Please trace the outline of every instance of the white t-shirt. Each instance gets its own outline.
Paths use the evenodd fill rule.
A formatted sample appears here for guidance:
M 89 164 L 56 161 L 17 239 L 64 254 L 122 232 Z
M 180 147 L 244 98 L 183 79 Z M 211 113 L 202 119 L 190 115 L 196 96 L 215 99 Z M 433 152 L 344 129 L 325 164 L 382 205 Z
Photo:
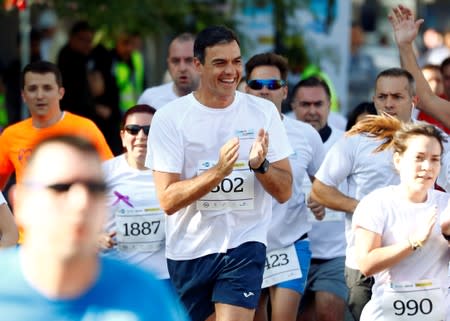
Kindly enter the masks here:
M 338 112 L 332 111 L 330 111 L 328 118 L 328 126 L 333 127 L 343 131 L 345 131 L 347 121 L 346 117 L 345 117 Z M 296 119 L 295 113 L 292 111 L 288 111 L 285 115 L 291 118 Z
M 312 228 L 309 233 L 310 245 L 310 249 L 312 253 L 312 258 L 325 259 L 330 259 L 345 256 L 346 243 L 345 232 L 345 213 L 328 209 L 326 209 L 326 214 L 324 219 L 320 221 L 316 220 L 313 214 L 309 213 L 309 221 L 312 222 Z M 323 143 L 326 151 L 330 149 L 335 142 L 343 136 L 344 132 L 336 127 L 330 126 L 332 132 L 328 139 Z M 311 183 L 309 179 L 305 179 L 304 189 L 309 193 L 311 188 Z M 342 182 L 338 189 L 345 194 L 347 193 L 347 189 L 346 182 Z
M 174 83 L 170 82 L 159 86 L 152 87 L 145 90 L 139 98 L 137 104 L 146 104 L 155 108 L 156 109 L 160 108 L 166 104 L 178 98 L 176 94 L 173 89 Z
M 309 180 L 309 176 L 314 176 L 320 166 L 325 154 L 323 145 L 320 137 L 316 130 L 310 125 L 284 116 L 283 121 L 289 140 L 294 152 L 289 158 L 293 176 L 293 192 L 289 201 L 282 204 L 273 199 L 272 206 L 272 220 L 268 234 L 267 240 L 268 240 L 267 250 L 281 249 L 292 244 L 304 234 L 309 232 L 312 224 L 307 221 L 307 209 L 305 201 L 305 195 L 302 188 L 302 184 L 304 178 Z
M 107 185 L 110 189 L 108 195 L 108 202 L 110 210 L 105 229 L 107 231 L 117 231 L 116 240 L 123 240 L 120 244 L 105 253 L 114 255 L 139 265 L 154 272 L 161 279 L 168 279 L 169 277 L 165 255 L 165 214 L 160 210 L 151 170 L 138 170 L 129 166 L 124 153 L 103 163 L 103 169 Z
M 415 282 L 423 280 L 430 280 L 441 288 L 444 298 L 447 292 L 447 274 L 450 255 L 448 243 L 442 236 L 439 222 L 441 218 L 439 214 L 447 207 L 450 195 L 430 188 L 426 202 L 422 203 L 414 203 L 399 197 L 399 186 L 388 186 L 374 191 L 361 200 L 354 213 L 353 228 L 358 226 L 378 234 L 382 236 L 382 246 L 387 246 L 408 240 L 410 234 L 423 222 L 421 217 L 438 207 L 438 218 L 430 236 L 423 248 L 419 249 L 390 268 L 374 275 L 375 281 L 372 291 L 372 298 L 365 306 L 361 320 L 382 320 L 382 301 L 386 288 L 390 288 L 390 283 L 397 284 L 404 282 Z
M 236 92 L 234 101 L 225 108 L 211 108 L 200 104 L 192 94 L 179 98 L 157 112 L 152 121 L 146 166 L 156 171 L 171 173 L 179 173 L 182 180 L 190 179 L 212 167 L 218 159 L 220 148 L 233 137 L 238 137 L 240 141 L 239 158 L 231 175 L 227 177 L 211 192 L 174 214 L 167 217 L 167 257 L 174 260 L 187 260 L 215 253 L 223 253 L 247 241 L 257 241 L 265 244 L 271 216 L 271 204 L 272 198 L 265 190 L 248 167 L 248 155 L 260 128 L 264 128 L 269 134 L 269 147 L 267 158 L 269 162 L 275 162 L 288 157 L 292 152 L 286 133 L 278 112 L 272 102 L 258 97 Z
M 0 204 L 2 204 L 6 203 L 6 201 L 4 197 L 2 192 L 0 192 Z
M 338 188 L 342 182 L 347 181 L 348 191 L 347 195 L 358 200 L 377 188 L 399 183 L 399 177 L 394 167 L 392 150 L 389 149 L 382 152 L 373 152 L 382 142 L 366 135 L 354 135 L 349 137 L 345 136 L 338 140 L 331 148 L 327 154 L 324 161 L 316 175 L 316 178 L 326 185 Z M 354 255 L 354 241 L 351 226 L 352 214 L 346 214 L 346 237 L 347 241 L 346 258 L 346 266 L 354 269 L 358 269 Z

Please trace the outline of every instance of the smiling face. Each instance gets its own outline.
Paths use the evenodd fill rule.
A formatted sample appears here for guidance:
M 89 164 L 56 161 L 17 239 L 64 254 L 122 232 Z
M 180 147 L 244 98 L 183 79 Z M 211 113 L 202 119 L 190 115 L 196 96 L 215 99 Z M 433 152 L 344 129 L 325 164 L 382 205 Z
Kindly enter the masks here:
M 441 147 L 438 140 L 434 137 L 430 137 L 423 135 L 415 135 L 408 138 L 405 144 L 408 146 L 402 155 L 397 152 L 394 155 L 394 164 L 400 175 L 401 184 L 407 188 L 408 192 L 412 195 L 419 195 L 426 196 L 427 190 L 433 187 L 439 173 L 441 165 L 440 163 L 441 155 Z
M 52 73 L 42 73 L 27 72 L 24 77 L 24 85 L 22 91 L 22 97 L 28 108 L 33 118 L 37 118 L 41 121 L 45 121 L 56 118 L 60 111 L 60 101 L 64 94 L 64 89 L 58 86 L 55 75 Z
M 132 167 L 136 168 L 140 168 L 144 166 L 147 150 L 147 141 L 148 137 L 141 128 L 137 134 L 138 135 L 133 135 L 123 128 L 121 131 L 122 146 L 126 149 L 127 153 L 127 158 L 128 162 Z M 153 115 L 149 113 L 138 112 L 129 115 L 125 121 L 124 128 L 128 125 L 132 125 L 145 126 L 151 125 Z
M 372 98 L 378 113 L 381 114 L 384 112 L 399 119 L 404 122 L 408 122 L 411 120 L 411 116 L 413 105 L 417 102 L 417 98 L 411 94 L 411 89 L 407 77 L 393 77 L 380 77 L 376 83 L 375 94 Z
M 241 79 L 243 69 L 240 49 L 236 40 L 228 43 L 218 44 L 211 47 L 207 47 L 205 51 L 204 65 L 197 59 L 195 59 L 196 67 L 200 74 L 200 86 L 198 92 L 198 98 L 202 104 L 211 107 L 225 107 L 232 103 L 236 89 Z

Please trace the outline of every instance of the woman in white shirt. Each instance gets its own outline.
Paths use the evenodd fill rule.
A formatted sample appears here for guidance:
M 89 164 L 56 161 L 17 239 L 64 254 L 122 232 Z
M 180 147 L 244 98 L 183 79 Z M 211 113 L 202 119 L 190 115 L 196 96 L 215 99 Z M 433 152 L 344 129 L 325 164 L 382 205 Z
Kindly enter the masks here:
M 144 166 L 147 152 L 147 140 L 152 119 L 156 109 L 147 105 L 136 105 L 128 110 L 124 115 L 122 122 L 121 136 L 124 153 L 103 163 L 103 168 L 107 185 L 109 189 L 108 200 L 110 207 L 110 214 L 105 228 L 107 232 L 101 239 L 101 246 L 106 249 L 105 253 L 118 256 L 152 271 L 161 279 L 169 279 L 165 255 L 165 213 L 160 209 L 153 180 L 152 171 Z
M 375 279 L 371 299 L 362 312 L 361 321 L 388 320 L 445 320 L 445 301 L 447 290 L 447 268 L 450 257 L 447 239 L 450 239 L 450 214 L 448 207 L 449 195 L 433 189 L 435 181 L 439 173 L 444 138 L 442 132 L 433 126 L 425 123 L 402 123 L 393 117 L 381 116 L 370 116 L 355 126 L 351 131 L 369 133 L 384 141 L 379 150 L 393 148 L 393 164 L 400 175 L 400 184 L 377 189 L 363 198 L 356 208 L 353 219 L 353 227 L 355 231 L 356 254 L 357 262 L 362 273 L 367 276 L 373 275 Z

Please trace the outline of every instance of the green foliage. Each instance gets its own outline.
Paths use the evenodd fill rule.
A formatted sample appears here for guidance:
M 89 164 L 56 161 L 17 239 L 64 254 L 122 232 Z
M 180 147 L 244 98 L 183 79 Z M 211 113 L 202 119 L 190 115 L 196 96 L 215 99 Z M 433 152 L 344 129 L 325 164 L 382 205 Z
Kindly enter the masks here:
M 61 18 L 69 18 L 73 20 L 80 19 L 88 20 L 93 26 L 106 32 L 109 36 L 119 31 L 125 30 L 144 34 L 158 34 L 177 33 L 185 31 L 196 32 L 208 25 L 215 24 L 225 24 L 231 27 L 235 26 L 230 13 L 220 12 L 220 7 L 216 4 L 224 1 L 202 1 L 170 0 L 166 1 L 156 0 L 76 0 L 71 1 L 65 0 L 53 0 L 53 5 Z

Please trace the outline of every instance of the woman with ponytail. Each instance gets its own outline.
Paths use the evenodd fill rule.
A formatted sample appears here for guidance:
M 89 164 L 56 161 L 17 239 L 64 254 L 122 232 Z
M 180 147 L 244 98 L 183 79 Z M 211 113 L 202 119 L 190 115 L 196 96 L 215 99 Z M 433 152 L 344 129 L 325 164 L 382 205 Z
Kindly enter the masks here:
M 360 201 L 354 213 L 353 226 L 355 237 L 357 263 L 362 273 L 367 276 L 373 275 L 375 279 L 371 299 L 364 308 L 361 317 L 361 321 L 392 320 L 446 320 L 447 273 L 450 256 L 448 239 L 450 241 L 450 211 L 447 209 L 450 195 L 433 189 L 435 181 L 440 171 L 444 137 L 441 131 L 435 127 L 426 123 L 403 123 L 391 116 L 369 116 L 354 126 L 348 135 L 364 133 L 382 141 L 374 153 L 389 149 L 393 150 L 393 165 L 400 175 L 400 183 L 374 190 Z

